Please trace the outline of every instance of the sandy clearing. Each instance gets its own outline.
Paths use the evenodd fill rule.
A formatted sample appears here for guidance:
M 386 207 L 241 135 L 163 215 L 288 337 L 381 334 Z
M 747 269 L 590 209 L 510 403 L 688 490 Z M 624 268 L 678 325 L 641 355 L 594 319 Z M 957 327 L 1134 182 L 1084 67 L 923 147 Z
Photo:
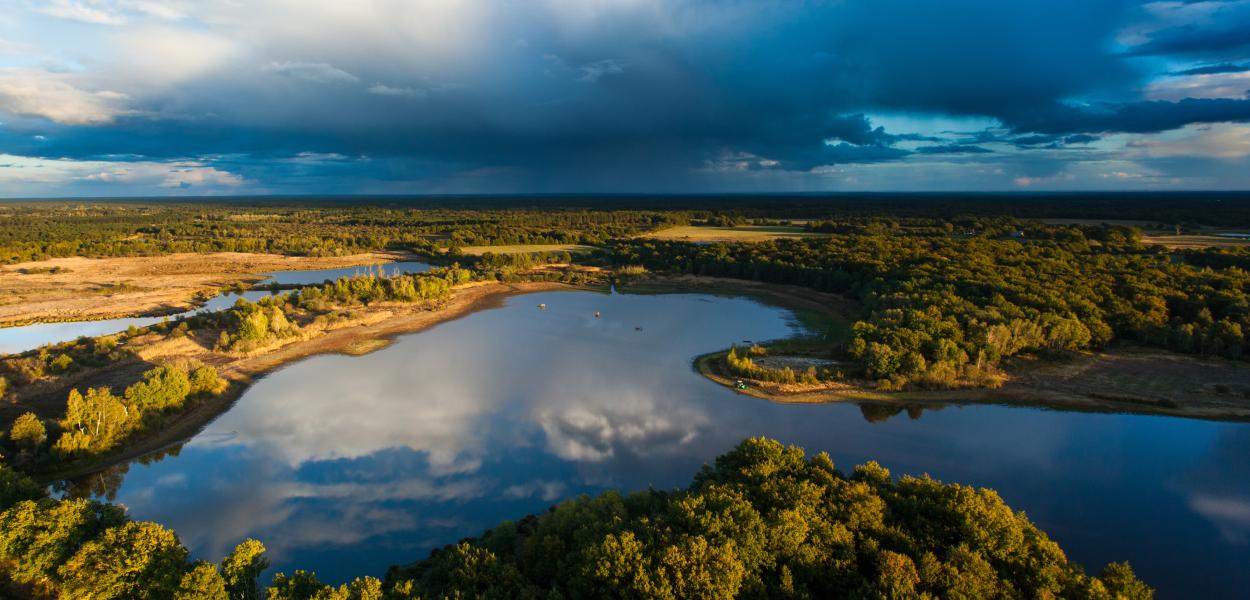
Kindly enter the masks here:
M 35 322 L 67 321 L 172 314 L 191 309 L 197 293 L 214 295 L 223 287 L 257 279 L 265 272 L 348 267 L 413 258 L 406 254 L 376 252 L 349 256 L 317 258 L 245 253 L 177 254 L 147 257 L 88 258 L 74 257 L 0 266 L 0 327 Z
M 532 245 L 475 246 L 461 247 L 461 252 L 467 255 L 478 256 L 486 253 L 499 254 L 536 253 L 549 252 L 559 252 L 566 251 L 572 253 L 588 252 L 596 249 L 591 246 L 572 244 L 536 244 Z

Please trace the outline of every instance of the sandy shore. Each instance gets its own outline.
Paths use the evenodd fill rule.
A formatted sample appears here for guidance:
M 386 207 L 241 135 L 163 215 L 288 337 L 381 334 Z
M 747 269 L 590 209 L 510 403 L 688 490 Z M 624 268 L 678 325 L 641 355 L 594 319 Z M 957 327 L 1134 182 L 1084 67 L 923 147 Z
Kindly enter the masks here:
M 73 257 L 0 266 L 0 327 L 42 322 L 74 321 L 173 314 L 192 309 L 196 294 L 215 295 L 222 287 L 259 280 L 264 272 L 323 269 L 356 266 L 414 258 L 406 254 L 376 252 L 349 256 L 320 258 L 240 253 L 185 253 L 146 257 L 89 258 Z
M 998 388 L 974 388 L 947 390 L 878 391 L 858 382 L 833 383 L 796 390 L 784 390 L 773 384 L 754 382 L 740 393 L 776 403 L 791 404 L 816 404 L 846 402 L 890 404 L 904 406 L 959 404 L 990 404 L 1043 407 L 1075 411 L 1129 413 L 1231 421 L 1250 421 L 1250 365 L 1222 359 L 1206 359 L 1137 347 L 1125 347 L 1116 350 L 1078 355 L 1064 361 L 1050 362 L 1020 359 L 1008 371 L 1008 381 Z M 718 368 L 724 357 L 724 351 L 696 357 L 694 368 L 708 379 L 733 388 L 736 378 Z

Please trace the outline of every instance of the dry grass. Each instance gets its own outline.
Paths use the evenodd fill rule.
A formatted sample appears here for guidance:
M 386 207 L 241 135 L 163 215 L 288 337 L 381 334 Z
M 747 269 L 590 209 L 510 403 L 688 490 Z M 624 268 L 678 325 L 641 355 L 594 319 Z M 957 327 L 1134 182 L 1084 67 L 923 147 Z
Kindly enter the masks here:
M 351 342 L 344 347 L 341 352 L 348 355 L 355 356 L 361 356 L 391 346 L 392 340 L 385 338 L 373 338 L 361 340 Z
M 171 314 L 189 309 L 195 293 L 216 294 L 221 287 L 259 278 L 264 272 L 347 267 L 395 260 L 403 257 L 387 253 L 372 253 L 341 257 L 316 258 L 244 253 L 183 253 L 152 257 L 122 257 L 98 259 L 75 257 L 0 266 L 0 326 L 37 321 L 85 320 L 149 314 Z
M 1194 234 L 1170 235 L 1143 235 L 1142 243 L 1148 245 L 1161 245 L 1170 249 L 1204 248 L 1215 247 L 1238 247 L 1250 245 L 1250 239 L 1243 239 L 1213 235 Z
M 500 254 L 559 252 L 566 251 L 572 253 L 583 253 L 593 251 L 595 247 L 575 244 L 537 244 L 533 245 L 511 245 L 489 246 L 470 246 L 461 248 L 462 254 L 477 256 L 487 253 Z
M 1158 230 L 1157 226 L 1162 224 L 1158 221 L 1118 219 L 1091 219 L 1069 218 L 1044 218 L 1036 220 L 1043 223 L 1055 225 L 1078 225 L 1087 226 L 1108 225 L 1130 227 L 1136 227 L 1145 230 Z
M 727 227 L 693 226 L 679 226 L 646 234 L 642 236 L 655 239 L 681 241 L 710 242 L 718 241 L 753 242 L 787 238 L 820 237 L 828 235 L 808 232 L 797 226 L 749 226 Z

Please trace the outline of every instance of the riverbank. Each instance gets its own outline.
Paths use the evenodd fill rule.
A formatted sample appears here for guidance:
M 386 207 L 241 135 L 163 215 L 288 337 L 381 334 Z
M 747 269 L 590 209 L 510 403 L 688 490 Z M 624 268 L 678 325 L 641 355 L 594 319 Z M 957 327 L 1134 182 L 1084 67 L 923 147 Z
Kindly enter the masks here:
M 1141 414 L 1226 421 L 1250 421 L 1250 365 L 1221 359 L 1206 359 L 1125 345 L 1110 351 L 1078 354 L 1062 360 L 1049 361 L 1021 356 L 1007 364 L 1006 380 L 1001 387 L 924 390 L 881 391 L 870 387 L 871 383 L 852 380 L 811 385 L 781 385 L 749 380 L 747 388 L 737 392 L 778 404 L 875 403 L 903 408 L 960 404 L 988 404 L 1042 407 L 1068 411 Z M 693 362 L 694 369 L 709 380 L 734 389 L 739 378 L 722 369 L 727 350 L 697 356 Z
M 474 283 L 457 288 L 452 297 L 432 309 L 395 303 L 385 303 L 358 310 L 355 317 L 332 328 L 246 355 L 238 356 L 212 352 L 210 342 L 189 337 L 155 344 L 140 356 L 144 365 L 175 360 L 196 360 L 214 367 L 231 384 L 224 392 L 202 402 L 189 410 L 167 417 L 159 429 L 127 441 L 123 450 L 32 475 L 44 482 L 78 477 L 179 444 L 193 436 L 217 416 L 229 408 L 250 386 L 255 379 L 288 364 L 314 355 L 332 353 L 359 355 L 386 347 L 395 336 L 417 332 L 482 310 L 499 306 L 508 297 L 537 292 L 564 289 L 600 289 L 553 282 L 519 282 L 515 283 Z M 47 395 L 46 400 L 64 404 L 63 395 Z M 75 386 L 99 384 L 89 379 L 76 382 Z
M 937 390 L 880 391 L 866 381 L 833 382 L 815 386 L 787 385 L 754 382 L 740 393 L 772 402 L 787 404 L 814 404 L 844 402 L 875 403 L 900 406 L 962 404 L 993 404 L 1042 407 L 1077 411 L 1145 414 L 1217 420 L 1250 421 L 1250 364 L 1218 358 L 1204 358 L 1123 344 L 1107 351 L 1080 353 L 1058 361 L 1019 356 L 1004 364 L 1007 378 L 1002 387 Z M 806 288 L 742 280 L 684 275 L 644 277 L 620 283 L 617 288 L 632 293 L 700 292 L 750 296 L 793 310 L 807 328 L 823 333 L 828 344 L 842 343 L 861 311 L 857 303 L 838 295 L 823 293 Z M 718 369 L 728 349 L 693 358 L 693 367 L 706 378 L 733 389 L 738 378 Z
M 0 328 L 43 323 L 170 315 L 196 308 L 196 298 L 216 295 L 222 288 L 261 281 L 265 272 L 342 268 L 413 259 L 414 255 L 392 252 L 373 252 L 339 257 L 306 257 L 244 253 L 185 253 L 156 256 L 97 258 L 72 257 L 0 266 Z
M 1056 362 L 1020 359 L 1012 363 L 1009 381 L 998 389 L 878 391 L 857 382 L 831 384 L 826 390 L 786 391 L 754 384 L 741 393 L 776 403 L 797 404 L 848 402 L 909 406 L 981 403 L 1048 407 L 1067 410 L 1136 413 L 1222 420 L 1250 420 L 1250 365 L 1225 361 L 1211 361 L 1156 351 L 1125 349 Z M 307 331 L 300 339 L 241 356 L 213 352 L 211 340 L 192 337 L 156 342 L 141 352 L 138 363 L 98 375 L 115 379 L 120 372 L 133 379 L 144 367 L 173 360 L 196 360 L 213 366 L 231 384 L 225 392 L 165 421 L 157 432 L 129 441 L 123 451 L 36 475 L 44 481 L 80 476 L 178 444 L 191 437 L 235 402 L 256 378 L 300 359 L 323 353 L 364 354 L 386 347 L 395 336 L 416 332 L 500 304 L 509 296 L 559 289 L 598 289 L 553 282 L 525 282 L 517 283 L 474 283 L 457 288 L 452 297 L 433 308 L 388 302 L 354 310 L 352 316 L 328 329 Z M 751 297 L 792 310 L 807 329 L 820 328 L 829 342 L 845 334 L 858 312 L 858 305 L 844 298 L 803 288 L 703 276 L 631 278 L 617 283 L 621 293 L 699 293 Z M 694 358 L 694 368 L 710 380 L 732 388 L 735 378 L 716 368 L 723 351 Z M 59 406 L 43 408 L 63 410 L 65 388 L 45 396 Z M 72 386 L 111 384 L 88 377 L 74 382 Z M 1115 390 L 1114 396 L 1099 390 Z

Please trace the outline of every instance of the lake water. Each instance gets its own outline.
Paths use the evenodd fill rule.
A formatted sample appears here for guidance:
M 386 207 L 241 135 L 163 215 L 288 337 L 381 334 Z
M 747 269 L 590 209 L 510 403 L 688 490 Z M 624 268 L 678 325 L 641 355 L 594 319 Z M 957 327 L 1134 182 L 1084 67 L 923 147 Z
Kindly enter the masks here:
M 1154 417 L 1075 413 L 984 405 L 904 412 L 851 405 L 778 405 L 743 396 L 704 379 L 689 367 L 694 356 L 744 339 L 761 340 L 786 336 L 797 327 L 788 312 L 745 299 L 692 295 L 606 295 L 587 292 L 556 292 L 513 297 L 502 308 L 487 310 L 405 337 L 383 350 L 361 357 L 325 355 L 294 363 L 257 381 L 236 404 L 173 455 L 78 481 L 78 493 L 92 487 L 126 505 L 134 518 L 155 520 L 173 528 L 196 556 L 216 561 L 246 536 L 267 544 L 275 570 L 310 569 L 334 583 L 425 557 L 430 550 L 582 493 L 687 485 L 699 467 L 750 435 L 765 435 L 815 451 L 827 450 L 842 470 L 873 458 L 897 473 L 928 474 L 943 480 L 992 487 L 1056 539 L 1072 557 L 1094 572 L 1109 560 L 1127 560 L 1164 597 L 1244 597 L 1250 574 L 1250 425 Z
M 266 291 L 248 291 L 241 294 L 227 293 L 216 296 L 199 308 L 175 315 L 152 317 L 140 317 L 52 323 L 41 323 L 17 327 L 0 328 L 0 354 L 20 353 L 47 344 L 53 344 L 73 340 L 83 336 L 92 337 L 111 334 L 126 330 L 129 326 L 143 327 L 181 316 L 187 316 L 201 312 L 219 310 L 230 307 L 241 297 L 254 301 L 270 294 Z M 376 265 L 300 271 L 282 271 L 263 274 L 268 277 L 257 285 L 277 284 L 282 285 L 311 285 L 380 269 L 386 274 L 426 272 L 431 266 L 423 262 L 406 261 Z

